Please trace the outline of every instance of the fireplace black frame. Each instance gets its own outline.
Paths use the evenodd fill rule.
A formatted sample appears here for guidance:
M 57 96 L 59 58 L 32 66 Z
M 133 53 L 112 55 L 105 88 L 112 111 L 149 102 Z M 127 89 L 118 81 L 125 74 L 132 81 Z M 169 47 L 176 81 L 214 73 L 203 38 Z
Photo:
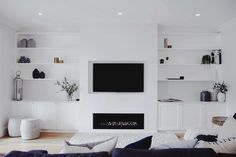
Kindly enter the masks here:
M 142 113 L 94 113 L 93 116 L 93 129 L 144 129 L 144 114 Z

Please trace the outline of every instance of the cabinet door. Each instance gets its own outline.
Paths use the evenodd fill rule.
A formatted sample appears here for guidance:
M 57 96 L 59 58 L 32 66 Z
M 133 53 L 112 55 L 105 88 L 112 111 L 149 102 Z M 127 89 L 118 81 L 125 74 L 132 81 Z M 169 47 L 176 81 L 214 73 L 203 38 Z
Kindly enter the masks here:
M 180 123 L 180 105 L 177 103 L 160 103 L 158 109 L 158 122 L 159 130 L 179 130 Z
M 191 128 L 199 128 L 203 126 L 203 120 L 204 116 L 203 105 L 201 104 L 189 104 L 187 103 L 183 105 L 183 107 L 182 126 L 181 124 L 183 130 L 185 130 Z

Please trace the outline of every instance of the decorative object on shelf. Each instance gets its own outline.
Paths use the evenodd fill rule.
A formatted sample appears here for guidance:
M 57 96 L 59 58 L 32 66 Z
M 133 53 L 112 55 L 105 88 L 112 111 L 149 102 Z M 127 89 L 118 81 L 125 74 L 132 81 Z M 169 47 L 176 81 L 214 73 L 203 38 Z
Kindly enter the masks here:
M 168 39 L 166 38 L 164 38 L 164 48 L 168 48 Z
M 29 58 L 25 56 L 20 56 L 19 60 L 18 58 L 18 63 L 30 63 L 31 62 L 30 58 Z
M 67 94 L 67 99 L 68 101 L 72 101 L 73 95 L 74 92 L 78 90 L 78 85 L 76 83 L 72 83 L 68 82 L 67 78 L 65 76 L 64 79 L 62 82 L 58 81 L 57 80 L 56 85 L 60 86 L 61 87 L 61 91 L 65 91 Z
M 160 59 L 160 64 L 164 64 L 164 59 Z
M 23 48 L 27 48 L 27 39 L 21 39 L 18 45 L 18 47 Z
M 217 101 L 217 99 L 218 91 L 213 89 L 213 91 L 211 93 L 211 101 Z
M 225 102 L 226 100 L 226 92 L 228 91 L 228 87 L 227 86 L 224 82 L 221 83 L 217 82 L 219 83 L 215 83 L 213 89 L 218 91 L 217 98 L 218 102 Z
M 54 63 L 59 63 L 59 57 L 54 57 Z
M 31 38 L 31 40 L 30 38 L 27 42 L 27 47 L 30 48 L 35 48 L 36 46 L 36 41 L 35 40 Z
M 33 70 L 35 71 L 32 72 L 32 76 L 34 79 L 38 79 L 39 78 L 39 74 L 40 74 L 39 70 L 37 68 Z
M 180 76 L 178 77 L 168 77 L 167 80 L 184 80 L 184 76 Z
M 202 91 L 200 94 L 200 101 L 207 102 L 211 101 L 211 93 L 208 91 Z
M 21 72 L 19 71 L 16 72 L 16 77 L 14 79 L 14 95 L 13 99 L 17 101 L 21 101 L 22 99 L 23 85 L 23 81 L 20 76 Z
M 222 53 L 220 52 L 222 52 L 220 48 L 217 53 L 218 53 L 219 59 L 219 64 L 222 64 Z
M 167 99 L 163 99 L 157 100 L 160 102 L 182 102 L 184 101 L 179 99 L 173 98 L 169 98 Z
M 59 63 L 64 63 L 64 60 L 59 60 Z
M 167 49 L 168 48 L 172 48 L 172 45 L 168 45 Z
M 205 55 L 202 57 L 202 61 L 201 64 L 211 64 L 211 56 L 209 55 Z
M 45 74 L 42 70 L 39 74 L 39 78 L 44 79 L 45 78 Z
M 212 117 L 212 123 L 219 126 L 223 126 L 223 125 L 228 117 L 220 116 L 216 116 Z
M 213 51 L 211 54 L 211 64 L 215 64 L 215 53 Z

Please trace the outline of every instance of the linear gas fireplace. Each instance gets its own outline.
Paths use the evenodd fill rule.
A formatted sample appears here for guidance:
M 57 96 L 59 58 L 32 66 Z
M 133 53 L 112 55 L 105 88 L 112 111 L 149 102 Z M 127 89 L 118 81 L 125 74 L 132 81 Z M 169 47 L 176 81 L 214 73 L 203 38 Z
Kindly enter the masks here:
M 127 113 L 123 114 L 113 113 L 94 113 L 93 116 L 93 129 L 144 129 L 144 114 L 142 113 Z

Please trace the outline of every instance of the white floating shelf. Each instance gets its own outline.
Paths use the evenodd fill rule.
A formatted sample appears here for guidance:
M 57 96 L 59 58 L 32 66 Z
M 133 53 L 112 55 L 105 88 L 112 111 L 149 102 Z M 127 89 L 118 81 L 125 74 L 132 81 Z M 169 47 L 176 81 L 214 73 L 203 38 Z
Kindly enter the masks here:
M 168 51 L 172 52 L 179 51 L 211 51 L 217 49 L 222 49 L 220 48 L 160 48 L 157 50 L 162 51 Z
M 160 67 L 171 66 L 193 66 L 206 67 L 216 67 L 222 65 L 220 64 L 159 64 Z
M 27 51 L 26 50 L 28 51 L 35 50 L 59 50 L 62 48 L 57 48 L 43 47 L 37 47 L 33 48 L 17 48 L 17 50 Z
M 186 32 L 180 32 L 178 33 L 174 32 L 172 33 L 159 33 L 158 36 L 213 36 L 220 35 L 220 32 L 198 32 L 194 33 Z
M 79 31 L 75 31 L 73 32 L 17 32 L 17 35 L 25 35 L 30 36 L 39 35 L 54 36 L 54 35 L 57 36 L 66 36 L 64 35 L 68 36 L 66 35 L 71 36 L 78 36 L 80 35 Z
M 186 104 L 212 104 L 217 105 L 220 104 L 218 105 L 226 104 L 226 102 L 222 102 L 212 101 L 207 102 L 199 101 L 183 101 L 169 102 L 162 102 L 158 101 L 158 103 L 165 103 L 169 104 L 173 103 Z
M 48 65 L 63 66 L 63 65 L 67 66 L 70 65 L 68 66 L 73 65 L 80 64 L 78 63 L 17 63 L 17 65 L 22 66 L 28 66 L 43 65 Z
M 188 79 L 182 80 L 166 80 L 162 79 L 164 80 L 160 79 L 157 81 L 162 82 L 213 82 L 217 80 L 186 80 Z
M 62 77 L 62 79 L 50 78 L 41 79 L 39 78 L 40 79 L 26 78 L 22 78 L 22 80 L 27 81 L 55 81 L 59 80 L 59 81 L 63 79 Z M 79 79 L 67 79 L 70 81 L 79 81 Z
M 41 103 L 55 103 L 53 104 L 57 103 L 66 104 L 71 103 L 69 104 L 74 103 L 79 103 L 79 101 L 74 101 L 76 100 L 70 101 L 68 101 L 64 100 L 66 101 L 60 100 L 28 100 L 14 101 L 15 100 L 11 101 L 16 104 L 26 104 Z

